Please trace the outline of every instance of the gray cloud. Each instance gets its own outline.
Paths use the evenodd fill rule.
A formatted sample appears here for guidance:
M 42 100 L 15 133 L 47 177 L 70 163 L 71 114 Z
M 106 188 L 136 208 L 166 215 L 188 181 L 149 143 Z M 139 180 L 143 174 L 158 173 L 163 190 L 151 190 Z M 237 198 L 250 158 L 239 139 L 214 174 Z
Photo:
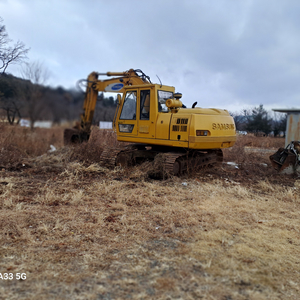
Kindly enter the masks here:
M 300 27 L 299 13 L 300 3 L 295 0 L 280 1 L 254 0 L 236 1 L 230 0 L 208 1 L 190 0 L 186 1 L 168 0 L 141 1 L 135 0 L 123 1 L 119 0 L 111 1 L 75 1 L 60 0 L 44 1 L 7 0 L 0 2 L 0 12 L 10 36 L 15 40 L 20 39 L 31 48 L 30 59 L 43 61 L 53 73 L 52 85 L 74 86 L 77 80 L 85 77 L 92 71 L 122 71 L 132 68 L 140 68 L 157 83 L 156 73 L 165 84 L 172 85 L 184 95 L 184 101 L 190 106 L 195 100 L 203 107 L 218 107 L 238 110 L 248 105 L 256 106 L 261 103 L 268 107 L 299 107 L 300 51 L 299 31 Z M 17 72 L 16 68 L 7 71 Z

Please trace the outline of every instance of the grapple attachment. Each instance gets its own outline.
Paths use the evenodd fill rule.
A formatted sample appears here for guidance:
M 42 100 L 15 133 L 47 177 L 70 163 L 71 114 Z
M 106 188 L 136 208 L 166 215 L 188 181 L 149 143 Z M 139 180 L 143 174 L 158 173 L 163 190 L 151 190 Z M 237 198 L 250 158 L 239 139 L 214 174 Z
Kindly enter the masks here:
M 64 130 L 64 145 L 67 145 L 81 143 L 84 141 L 87 141 L 89 138 L 89 133 L 82 131 L 79 130 L 75 128 L 68 128 Z
M 300 152 L 300 142 L 298 141 L 293 141 L 285 148 L 279 148 L 278 151 L 269 157 L 272 165 L 274 169 L 281 173 L 286 174 L 293 174 L 299 172 L 300 172 L 300 160 L 299 156 Z

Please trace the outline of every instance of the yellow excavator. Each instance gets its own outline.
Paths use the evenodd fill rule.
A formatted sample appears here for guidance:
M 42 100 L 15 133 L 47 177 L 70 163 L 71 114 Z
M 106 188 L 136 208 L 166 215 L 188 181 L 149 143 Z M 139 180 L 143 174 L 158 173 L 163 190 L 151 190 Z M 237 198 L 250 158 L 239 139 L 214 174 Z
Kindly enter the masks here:
M 176 93 L 174 87 L 152 83 L 149 77 L 140 70 L 131 69 L 123 72 L 92 73 L 88 76 L 83 109 L 80 124 L 75 128 L 65 130 L 64 135 L 65 144 L 89 140 L 93 116 L 99 92 L 110 92 L 123 93 L 116 96 L 118 104 L 113 121 L 113 125 L 118 141 L 126 142 L 128 146 L 118 149 L 104 149 L 99 160 L 102 165 L 109 167 L 113 167 L 117 165 L 131 165 L 148 160 L 154 160 L 157 155 L 162 153 L 165 171 L 173 175 L 179 175 L 196 166 L 210 165 L 223 160 L 222 148 L 232 147 L 236 140 L 236 130 L 234 121 L 227 110 L 195 107 L 197 103 L 193 104 L 192 108 L 186 108 L 181 101 L 182 94 Z M 106 76 L 108 79 L 100 80 L 98 76 Z

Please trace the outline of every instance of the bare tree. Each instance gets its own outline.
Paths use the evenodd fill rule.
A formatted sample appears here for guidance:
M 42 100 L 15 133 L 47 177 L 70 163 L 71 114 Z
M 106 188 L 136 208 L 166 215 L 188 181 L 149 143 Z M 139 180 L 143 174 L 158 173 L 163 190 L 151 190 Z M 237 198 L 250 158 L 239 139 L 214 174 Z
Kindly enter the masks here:
M 34 84 L 39 85 L 44 85 L 50 77 L 50 73 L 48 69 L 44 66 L 42 62 L 38 61 L 37 61 L 29 63 L 25 63 L 23 69 L 22 67 L 21 73 L 23 78 L 29 80 Z
M 0 16 L 0 69 L 2 73 L 3 74 L 4 74 L 9 65 L 15 63 L 20 63 L 24 61 L 27 57 L 27 54 L 30 48 L 26 48 L 24 43 L 18 40 L 15 44 L 11 45 L 12 40 L 10 39 L 9 39 L 5 26 L 2 24 L 3 20 Z
M 40 117 L 42 113 L 45 108 L 45 102 L 42 101 L 44 96 L 45 90 L 43 84 L 45 84 L 50 75 L 50 74 L 47 68 L 45 68 L 41 62 L 35 62 L 31 63 L 27 63 L 22 69 L 22 74 L 23 78 L 29 80 L 25 87 L 24 92 L 25 108 L 31 122 L 31 128 L 33 128 L 35 123 Z
M 7 118 L 8 123 L 13 125 L 15 121 L 18 123 L 21 117 L 22 102 L 20 98 L 20 92 L 22 89 L 22 81 L 16 78 L 11 75 L 4 74 L 0 74 L 0 109 L 4 111 Z
M 249 112 L 247 109 L 244 109 L 238 112 L 230 112 L 230 114 L 233 118 L 235 122 L 236 129 L 239 131 L 244 131 L 246 130 L 246 126 L 249 116 L 250 113 Z
M 21 117 L 20 108 L 20 104 L 18 99 L 16 98 L 0 98 L 0 108 L 5 111 L 8 122 L 12 125 L 16 121 L 17 125 L 20 121 Z
M 287 116 L 287 114 L 282 113 L 273 111 L 272 125 L 273 127 L 274 135 L 275 137 L 281 134 L 282 132 L 285 137 L 286 128 Z

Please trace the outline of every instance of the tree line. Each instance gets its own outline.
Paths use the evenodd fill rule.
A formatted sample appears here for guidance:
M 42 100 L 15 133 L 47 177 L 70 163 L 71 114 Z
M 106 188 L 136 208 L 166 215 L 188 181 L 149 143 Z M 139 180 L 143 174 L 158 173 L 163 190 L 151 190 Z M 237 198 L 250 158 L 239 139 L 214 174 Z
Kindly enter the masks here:
M 276 137 L 282 134 L 285 136 L 287 118 L 287 114 L 276 112 L 269 112 L 264 108 L 262 104 L 252 109 L 245 109 L 238 113 L 230 113 L 234 119 L 236 126 L 237 131 L 244 131 L 252 133 L 257 136 L 258 135 L 265 135 L 267 136 L 271 134 Z
M 39 83 L 39 81 L 35 82 L 16 77 L 10 74 L 1 73 L 0 76 L 0 115 L 4 118 L 11 124 L 19 123 L 21 118 L 29 119 L 32 127 L 37 120 L 52 120 L 54 123 L 59 124 L 64 121 L 72 121 L 78 119 L 82 112 L 84 97 L 85 95 L 83 91 L 75 89 L 66 89 L 62 87 L 53 88 Z M 94 113 L 94 124 L 99 124 L 99 121 L 112 121 L 113 119 L 116 106 L 116 101 L 113 96 L 107 98 L 100 94 Z

